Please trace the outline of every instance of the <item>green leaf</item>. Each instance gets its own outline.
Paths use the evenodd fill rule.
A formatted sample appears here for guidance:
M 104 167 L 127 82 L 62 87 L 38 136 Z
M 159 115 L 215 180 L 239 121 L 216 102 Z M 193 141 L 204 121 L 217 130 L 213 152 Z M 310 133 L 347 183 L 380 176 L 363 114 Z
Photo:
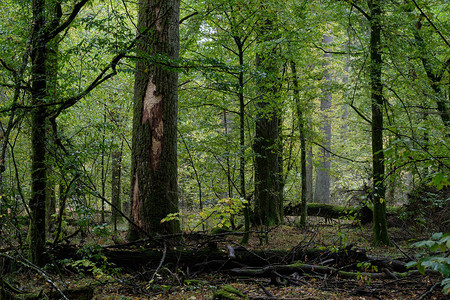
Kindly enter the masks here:
M 443 234 L 444 233 L 440 232 L 438 233 L 434 233 L 431 238 L 431 239 L 436 240 L 440 240 L 442 238 Z
M 417 262 L 415 261 L 411 261 L 407 263 L 406 266 L 408 269 L 416 266 L 417 264 Z
M 420 263 L 418 263 L 417 266 L 418 271 L 423 275 L 425 274 L 425 267 Z
M 448 278 L 444 279 L 441 283 L 442 287 L 443 285 L 443 290 L 444 294 L 448 295 L 449 293 L 450 295 L 450 278 Z

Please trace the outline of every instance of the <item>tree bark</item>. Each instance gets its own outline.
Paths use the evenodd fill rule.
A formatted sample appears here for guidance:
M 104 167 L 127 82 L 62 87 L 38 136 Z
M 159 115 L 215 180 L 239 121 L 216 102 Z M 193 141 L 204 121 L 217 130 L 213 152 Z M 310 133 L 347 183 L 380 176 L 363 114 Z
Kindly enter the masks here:
M 118 148 L 112 153 L 112 163 L 111 186 L 111 203 L 113 204 L 112 211 L 112 222 L 114 227 L 114 231 L 117 231 L 117 223 L 122 220 L 122 215 L 116 210 L 121 208 L 121 171 L 122 165 L 121 167 L 122 155 L 122 149 Z
M 374 244 L 382 244 L 389 245 L 390 243 L 387 230 L 385 192 L 384 181 L 385 173 L 383 145 L 383 95 L 382 72 L 381 37 L 381 29 L 380 18 L 382 17 L 381 8 L 378 0 L 369 0 L 370 20 L 370 55 L 371 59 L 370 66 L 370 76 L 371 96 L 372 118 L 371 128 L 372 134 L 372 150 L 373 172 L 372 176 L 374 189 L 372 194 L 373 208 L 373 220 Z
M 54 139 L 57 138 L 54 132 L 52 137 L 51 135 L 46 141 L 48 146 L 47 157 L 49 161 L 47 164 L 47 175 L 46 208 L 46 227 L 48 232 L 52 231 L 53 222 L 52 215 L 56 214 L 56 174 L 52 166 L 51 158 L 52 144 L 54 145 L 55 143 Z M 59 50 L 58 41 L 54 40 L 49 41 L 47 49 L 46 74 L 48 100 L 55 104 L 58 99 L 58 56 Z M 51 12 L 52 10 L 52 18 L 57 19 L 60 17 L 58 13 L 58 5 L 54 2 L 45 4 Z
M 314 202 L 323 203 L 330 203 L 330 169 L 331 165 L 330 158 L 330 152 L 326 150 L 331 148 L 331 126 L 329 114 L 329 111 L 331 107 L 332 95 L 331 91 L 329 91 L 331 83 L 331 73 L 326 69 L 330 64 L 327 59 L 331 58 L 331 54 L 325 52 L 323 67 L 325 69 L 324 73 L 325 85 L 322 90 L 323 96 L 321 100 L 320 110 L 322 117 L 322 125 L 321 130 L 324 136 L 324 147 L 327 149 L 321 148 L 319 151 L 319 162 L 320 164 L 317 169 L 314 198 Z M 323 43 L 326 45 L 332 42 L 333 38 L 331 35 L 325 34 L 323 36 Z
M 307 221 L 307 199 L 310 192 L 308 189 L 307 168 L 307 155 L 305 131 L 305 120 L 304 115 L 300 101 L 299 92 L 299 88 L 297 76 L 296 65 L 294 61 L 291 61 L 291 69 L 293 77 L 294 94 L 294 98 L 296 105 L 298 122 L 298 126 L 300 135 L 301 164 L 301 189 L 300 222 L 300 227 L 306 227 Z
M 137 45 L 137 54 L 140 58 L 136 64 L 132 149 L 131 220 L 149 235 L 173 233 L 179 231 L 179 222 L 173 221 L 161 223 L 161 219 L 165 218 L 169 213 L 178 213 L 177 160 L 177 134 L 178 74 L 174 69 L 162 65 L 162 62 L 151 63 L 151 61 L 161 59 L 170 63 L 177 59 L 179 54 L 179 0 L 155 1 L 156 0 L 145 1 L 141 0 L 139 4 L 138 33 L 141 37 Z M 141 230 L 131 225 L 129 232 L 129 239 L 135 239 L 139 238 Z
M 244 89 L 244 47 L 244 42 L 242 38 L 235 36 L 234 40 L 238 49 L 239 64 L 240 68 L 239 76 L 238 80 L 239 86 L 238 96 L 239 100 L 239 119 L 240 149 L 239 154 L 240 158 L 239 169 L 240 193 L 240 197 L 247 200 L 246 197 L 245 172 L 245 112 Z M 249 239 L 250 221 L 250 204 L 248 201 L 244 206 L 244 229 L 245 233 L 241 241 L 243 245 L 247 244 Z
M 280 159 L 279 122 L 280 112 L 278 107 L 277 66 L 276 60 L 277 52 L 276 46 L 271 43 L 272 36 L 274 29 L 273 20 L 266 19 L 261 30 L 261 42 L 262 50 L 256 56 L 256 66 L 260 74 L 258 80 L 258 84 L 260 95 L 256 105 L 257 114 L 256 119 L 255 138 L 253 147 L 255 154 L 255 214 L 254 218 L 256 223 L 270 226 L 281 223 L 283 216 L 282 205 L 283 201 L 282 184 L 282 179 L 280 165 Z
M 30 258 L 31 262 L 39 266 L 45 265 L 46 260 L 45 256 L 46 224 L 45 220 L 46 212 L 45 208 L 46 196 L 47 174 L 46 153 L 46 111 L 45 104 L 48 96 L 47 89 L 46 73 L 47 62 L 47 42 L 44 32 L 45 20 L 45 0 L 34 0 L 32 6 L 33 18 L 31 52 L 31 100 L 34 107 L 31 117 L 31 123 L 32 127 L 31 136 L 32 153 L 31 180 L 31 197 L 29 202 L 31 217 L 29 230 L 30 252 Z

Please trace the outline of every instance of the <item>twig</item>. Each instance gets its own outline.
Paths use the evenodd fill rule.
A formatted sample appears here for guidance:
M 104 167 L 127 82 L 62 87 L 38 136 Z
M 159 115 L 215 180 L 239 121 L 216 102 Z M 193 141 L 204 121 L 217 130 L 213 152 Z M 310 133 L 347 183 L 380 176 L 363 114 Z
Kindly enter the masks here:
M 151 278 L 150 282 L 151 284 L 154 280 L 154 278 L 159 270 L 162 266 L 165 260 L 166 255 L 167 251 L 167 246 L 165 242 L 164 243 L 164 249 L 162 257 L 158 266 L 154 272 Z
M 258 286 L 263 290 L 264 294 L 265 294 L 271 299 L 277 298 L 276 297 L 276 296 L 269 292 L 261 283 L 257 283 Z
M 435 288 L 440 284 L 440 282 L 436 282 L 433 286 L 420 296 L 418 299 L 419 300 L 425 299 L 428 295 L 432 293 Z
M 52 285 L 59 293 L 63 299 L 69 300 L 62 291 L 50 278 L 42 269 L 32 263 L 28 260 L 22 256 L 22 260 L 20 260 L 14 257 L 7 254 L 1 253 L 0 252 L 0 256 L 2 256 L 15 261 L 27 267 L 32 269 L 38 273 L 43 277 L 44 277 L 46 281 Z
M 401 249 L 397 243 L 392 239 L 391 240 L 391 241 L 394 245 L 404 256 L 412 261 L 413 260 L 415 259 L 413 258 Z

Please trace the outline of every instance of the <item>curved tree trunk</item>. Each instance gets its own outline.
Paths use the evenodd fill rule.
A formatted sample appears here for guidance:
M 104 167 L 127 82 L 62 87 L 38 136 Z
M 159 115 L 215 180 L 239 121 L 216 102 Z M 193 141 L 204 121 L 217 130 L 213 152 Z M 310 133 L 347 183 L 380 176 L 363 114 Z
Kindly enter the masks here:
M 162 58 L 166 63 L 177 59 L 179 52 L 179 0 L 158 1 L 154 0 L 146 1 L 141 0 L 139 4 L 138 33 L 141 37 L 137 45 L 137 54 L 140 58 L 136 65 L 132 149 L 132 180 L 131 220 L 149 235 L 173 233 L 179 231 L 179 223 L 174 221 L 161 223 L 161 220 L 169 214 L 178 212 L 177 168 L 177 129 L 178 75 L 176 71 L 160 64 L 151 62 Z M 129 232 L 129 239 L 139 238 L 141 230 L 131 225 Z

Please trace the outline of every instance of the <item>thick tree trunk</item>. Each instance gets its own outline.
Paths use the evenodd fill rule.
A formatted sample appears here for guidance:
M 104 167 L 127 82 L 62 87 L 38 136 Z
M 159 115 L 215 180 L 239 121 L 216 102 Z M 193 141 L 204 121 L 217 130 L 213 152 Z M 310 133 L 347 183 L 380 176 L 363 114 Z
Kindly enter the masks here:
M 331 126 L 329 114 L 329 111 L 331 107 L 332 95 L 331 91 L 329 90 L 331 83 L 331 73 L 326 68 L 330 65 L 329 61 L 325 60 L 323 66 L 325 69 L 324 73 L 325 85 L 322 90 L 323 96 L 321 100 L 320 108 L 322 119 L 322 125 L 321 130 L 324 137 L 324 141 L 323 146 L 327 149 L 321 148 L 319 151 L 319 162 L 320 164 L 317 169 L 314 198 L 314 202 L 323 203 L 330 203 L 330 170 L 331 164 L 329 151 L 331 147 Z M 323 37 L 323 43 L 326 45 L 332 42 L 333 36 L 324 34 Z M 331 54 L 325 53 L 323 58 L 327 59 L 331 57 Z
M 178 75 L 176 71 L 156 62 L 152 65 L 151 61 L 162 57 L 170 61 L 177 60 L 179 51 L 179 0 L 155 1 L 141 1 L 139 2 L 138 35 L 142 36 L 137 45 L 137 54 L 140 58 L 136 65 L 134 107 L 132 151 L 131 216 L 132 221 L 150 235 L 172 233 L 179 231 L 179 223 L 174 221 L 161 223 L 161 220 L 169 214 L 178 212 L 177 168 L 177 131 Z M 137 239 L 140 235 L 140 230 L 134 226 L 130 226 L 129 239 Z
M 368 0 L 371 18 L 370 23 L 370 58 L 371 56 L 370 71 L 371 101 L 372 111 L 372 145 L 373 167 L 373 185 L 374 189 L 372 198 L 373 204 L 373 220 L 374 240 L 375 244 L 382 244 L 389 245 L 390 242 L 387 231 L 385 194 L 384 179 L 385 174 L 383 144 L 383 96 L 382 73 L 381 38 L 381 27 L 380 23 L 381 13 L 381 8 L 377 0 Z
M 280 161 L 279 124 L 279 118 L 280 112 L 278 108 L 277 98 L 278 86 L 277 79 L 276 46 L 270 43 L 270 36 L 273 32 L 273 20 L 266 20 L 261 31 L 262 39 L 261 45 L 263 50 L 256 55 L 256 66 L 261 75 L 258 79 L 258 85 L 261 94 L 256 105 L 257 112 L 254 144 L 255 160 L 255 214 L 254 218 L 256 223 L 270 226 L 281 223 L 283 216 L 282 205 L 283 201 L 281 167 Z

